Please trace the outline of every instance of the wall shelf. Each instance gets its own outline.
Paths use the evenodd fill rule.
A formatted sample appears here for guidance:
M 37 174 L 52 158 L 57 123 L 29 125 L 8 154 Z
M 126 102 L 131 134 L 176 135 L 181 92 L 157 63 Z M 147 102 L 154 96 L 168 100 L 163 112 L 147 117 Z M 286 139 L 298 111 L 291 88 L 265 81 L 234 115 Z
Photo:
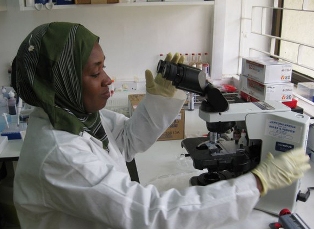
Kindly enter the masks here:
M 198 5 L 214 5 L 214 1 L 183 1 L 181 2 L 177 1 L 169 2 L 134 2 L 126 3 L 106 4 L 82 4 L 62 5 L 54 5 L 52 9 L 50 10 L 65 9 L 86 8 L 86 9 L 90 8 L 101 7 L 129 7 L 150 6 L 178 6 L 183 5 L 181 6 Z M 23 11 L 32 10 L 36 10 L 35 7 L 25 7 L 24 5 L 24 1 L 20 0 L 20 10 Z M 45 6 L 43 6 L 41 10 L 47 10 Z

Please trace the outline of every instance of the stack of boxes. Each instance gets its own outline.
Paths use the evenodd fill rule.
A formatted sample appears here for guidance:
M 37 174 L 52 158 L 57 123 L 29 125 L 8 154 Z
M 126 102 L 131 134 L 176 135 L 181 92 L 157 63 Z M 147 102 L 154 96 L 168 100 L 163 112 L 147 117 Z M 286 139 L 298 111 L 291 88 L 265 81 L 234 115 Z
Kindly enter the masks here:
M 280 101 L 286 103 L 293 100 L 293 89 L 294 85 L 291 83 L 292 65 L 289 63 L 283 61 L 279 61 L 272 58 L 266 57 L 261 57 L 259 58 L 242 58 L 242 72 L 240 78 L 240 95 L 242 99 L 253 102 L 258 101 L 273 100 Z

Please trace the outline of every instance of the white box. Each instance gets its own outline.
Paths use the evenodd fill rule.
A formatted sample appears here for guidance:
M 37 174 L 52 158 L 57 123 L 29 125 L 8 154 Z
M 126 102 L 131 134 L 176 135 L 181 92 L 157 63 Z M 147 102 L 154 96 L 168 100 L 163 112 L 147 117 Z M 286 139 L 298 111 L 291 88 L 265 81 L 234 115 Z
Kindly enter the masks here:
M 260 101 L 271 100 L 281 101 L 283 102 L 287 101 L 291 101 L 293 97 L 293 83 L 288 82 L 278 83 L 274 83 L 264 84 L 257 81 L 253 79 L 243 75 L 241 75 L 240 78 L 240 91 L 242 91 L 247 94 L 255 98 Z
M 269 58 L 266 57 L 262 58 L 243 58 L 242 61 L 242 74 L 249 77 L 254 79 L 262 83 L 273 83 L 290 82 L 291 80 L 292 68 L 292 64 L 283 61 L 279 61 L 272 58 Z

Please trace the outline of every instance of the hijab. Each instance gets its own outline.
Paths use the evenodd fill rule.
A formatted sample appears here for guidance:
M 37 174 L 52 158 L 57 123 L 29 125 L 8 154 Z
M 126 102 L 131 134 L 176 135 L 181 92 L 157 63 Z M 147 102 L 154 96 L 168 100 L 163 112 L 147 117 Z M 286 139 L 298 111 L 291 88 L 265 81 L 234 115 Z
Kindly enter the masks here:
M 52 125 L 55 129 L 69 132 L 73 134 L 79 135 L 86 131 L 96 138 L 103 142 L 104 149 L 108 150 L 108 138 L 101 123 L 99 112 L 93 113 L 87 113 L 84 108 L 82 97 L 82 71 L 89 57 L 95 43 L 99 41 L 99 38 L 83 26 L 79 24 L 66 22 L 54 22 L 41 25 L 35 28 L 25 39 L 21 44 L 12 65 L 12 70 L 11 83 L 18 95 L 24 101 L 32 106 L 41 107 L 47 114 Z

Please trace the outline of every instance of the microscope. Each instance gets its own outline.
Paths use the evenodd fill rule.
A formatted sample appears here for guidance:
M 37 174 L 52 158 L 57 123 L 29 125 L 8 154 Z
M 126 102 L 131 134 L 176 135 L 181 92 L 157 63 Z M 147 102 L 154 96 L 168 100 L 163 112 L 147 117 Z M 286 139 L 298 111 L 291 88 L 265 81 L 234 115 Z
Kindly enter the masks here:
M 186 138 L 181 142 L 181 146 L 186 149 L 193 162 L 193 168 L 204 171 L 204 173 L 190 179 L 190 184 L 205 186 L 223 180 L 234 178 L 249 172 L 257 166 L 264 159 L 269 151 L 275 156 L 286 152 L 295 148 L 306 148 L 309 125 L 310 118 L 306 115 L 294 112 L 290 108 L 278 101 L 266 101 L 235 103 L 229 104 L 222 92 L 206 80 L 206 74 L 199 69 L 183 64 L 176 64 L 166 61 L 160 60 L 157 67 L 157 72 L 161 74 L 163 78 L 172 81 L 172 85 L 179 89 L 198 94 L 204 98 L 199 109 L 199 117 L 206 122 L 206 126 L 209 132 L 207 137 Z M 287 208 L 294 212 L 296 208 L 296 201 L 302 200 L 299 189 L 300 185 L 300 179 L 288 187 L 282 189 L 269 191 L 267 195 L 261 197 L 255 208 L 270 213 L 278 215 L 281 209 Z M 236 144 L 235 140 L 226 133 L 232 131 L 235 125 L 244 127 L 247 133 L 247 145 Z

